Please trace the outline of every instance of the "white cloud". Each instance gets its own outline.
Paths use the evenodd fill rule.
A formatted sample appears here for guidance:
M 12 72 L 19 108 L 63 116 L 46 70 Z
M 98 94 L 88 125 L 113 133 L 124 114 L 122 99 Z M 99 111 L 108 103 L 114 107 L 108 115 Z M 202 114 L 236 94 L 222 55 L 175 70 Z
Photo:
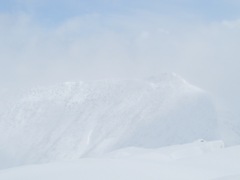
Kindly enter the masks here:
M 182 75 L 193 83 L 213 93 L 218 97 L 224 98 L 232 102 L 236 102 L 236 96 L 240 89 L 238 77 L 239 76 L 240 56 L 238 49 L 240 42 L 239 20 L 209 23 L 189 23 L 171 18 L 163 17 L 158 14 L 139 12 L 131 15 L 117 15 L 113 16 L 97 14 L 92 14 L 71 18 L 63 22 L 57 26 L 48 27 L 41 25 L 33 18 L 25 14 L 17 16 L 2 14 L 0 17 L 0 49 L 1 53 L 0 55 L 1 83 L 11 82 L 20 85 L 26 83 L 42 84 L 53 83 L 61 81 L 72 81 L 86 79 L 93 79 L 115 77 L 144 77 L 158 74 L 164 71 L 173 71 Z

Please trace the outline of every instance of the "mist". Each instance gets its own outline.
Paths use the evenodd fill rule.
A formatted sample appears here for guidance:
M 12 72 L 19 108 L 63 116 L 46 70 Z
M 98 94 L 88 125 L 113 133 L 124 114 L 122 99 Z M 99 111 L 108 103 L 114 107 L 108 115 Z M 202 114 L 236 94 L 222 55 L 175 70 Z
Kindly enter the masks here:
M 229 116 L 236 119 L 239 117 L 237 109 L 240 101 L 238 94 L 240 87 L 239 77 L 240 55 L 238 48 L 240 44 L 240 21 L 236 9 L 240 4 L 234 1 L 209 2 L 205 1 L 199 4 L 192 1 L 149 2 L 129 3 L 122 1 L 94 1 L 90 3 L 71 1 L 48 2 L 32 1 L 15 1 L 15 5 L 11 6 L 6 3 L 4 8 L 0 11 L 0 80 L 3 89 L 10 87 L 15 89 L 49 85 L 67 81 L 80 81 L 115 78 L 145 78 L 151 76 L 157 76 L 163 72 L 175 72 L 191 83 L 207 91 L 212 97 L 219 108 L 228 111 Z M 57 4 L 54 11 L 53 3 Z M 229 10 L 222 13 L 224 8 Z

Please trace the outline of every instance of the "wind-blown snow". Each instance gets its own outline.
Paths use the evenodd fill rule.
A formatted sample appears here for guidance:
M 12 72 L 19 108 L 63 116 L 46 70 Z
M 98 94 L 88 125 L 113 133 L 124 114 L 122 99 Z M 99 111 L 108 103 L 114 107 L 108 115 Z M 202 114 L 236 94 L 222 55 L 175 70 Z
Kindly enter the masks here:
M 191 142 L 201 138 L 211 140 L 216 138 L 217 122 L 215 112 L 211 101 L 205 92 L 187 83 L 186 81 L 174 74 L 164 74 L 159 78 L 153 78 L 145 80 L 108 80 L 74 83 L 76 82 L 66 83 L 50 87 L 35 89 L 20 99 L 13 108 L 2 116 L 0 122 L 0 130 L 1 134 L 0 141 L 0 160 L 2 167 L 33 163 L 53 161 L 53 160 L 74 159 L 82 157 L 99 155 L 116 149 L 133 146 L 148 148 L 158 148 L 164 146 Z

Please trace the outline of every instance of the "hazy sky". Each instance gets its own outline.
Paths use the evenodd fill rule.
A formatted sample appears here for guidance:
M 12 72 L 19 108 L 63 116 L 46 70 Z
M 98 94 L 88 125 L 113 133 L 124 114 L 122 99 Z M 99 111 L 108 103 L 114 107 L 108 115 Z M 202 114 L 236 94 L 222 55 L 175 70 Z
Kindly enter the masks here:
M 158 75 L 162 72 L 176 72 L 192 83 L 206 90 L 223 103 L 237 108 L 240 104 L 239 94 L 240 90 L 240 50 L 240 1 L 234 0 L 112 0 L 0 0 L 0 81 L 3 86 L 13 85 L 17 86 L 36 85 L 42 85 L 66 81 L 76 81 L 92 79 L 113 78 L 139 78 Z

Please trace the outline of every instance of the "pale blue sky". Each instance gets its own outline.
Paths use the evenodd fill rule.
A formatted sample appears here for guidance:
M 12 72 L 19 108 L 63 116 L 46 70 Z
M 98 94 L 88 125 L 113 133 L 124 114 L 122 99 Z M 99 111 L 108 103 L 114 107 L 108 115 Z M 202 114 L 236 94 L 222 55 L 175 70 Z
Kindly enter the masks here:
M 181 18 L 185 13 L 189 15 L 205 21 L 213 21 L 225 19 L 233 19 L 238 18 L 239 14 L 240 3 L 235 0 L 131 0 L 92 0 L 88 1 L 84 0 L 0 0 L 0 12 L 5 13 L 11 13 L 16 14 L 22 12 L 24 12 L 32 15 L 36 21 L 47 23 L 51 23 L 55 24 L 65 20 L 71 17 L 84 15 L 85 14 L 89 14 L 96 13 L 108 15 L 115 14 L 130 14 L 136 11 L 148 11 L 170 16 L 177 18 Z M 186 18 L 191 18 L 189 17 L 183 16 Z

